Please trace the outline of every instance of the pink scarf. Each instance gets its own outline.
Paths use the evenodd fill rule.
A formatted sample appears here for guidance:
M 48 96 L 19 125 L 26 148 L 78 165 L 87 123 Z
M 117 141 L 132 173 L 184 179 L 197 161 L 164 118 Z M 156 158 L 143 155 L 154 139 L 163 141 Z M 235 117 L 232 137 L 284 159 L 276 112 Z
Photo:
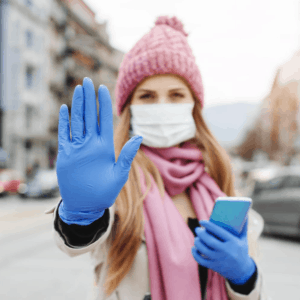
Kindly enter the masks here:
M 156 184 L 151 175 L 151 182 L 152 186 L 146 197 L 143 207 L 145 222 L 145 236 L 148 255 L 151 292 L 152 300 L 201 300 L 201 294 L 198 265 L 192 254 L 191 249 L 194 245 L 194 235 L 184 220 L 170 197 L 178 194 L 190 187 L 190 198 L 198 220 L 208 220 L 216 198 L 225 195 L 214 181 L 204 170 L 204 165 L 201 151 L 187 142 L 180 148 L 175 147 L 165 148 L 153 148 L 141 144 L 141 148 L 157 167 L 163 179 L 165 187 L 165 197 L 163 202 Z M 228 300 L 225 284 L 225 278 L 208 268 L 207 293 L 207 300 Z M 142 192 L 146 192 L 145 178 L 141 172 Z

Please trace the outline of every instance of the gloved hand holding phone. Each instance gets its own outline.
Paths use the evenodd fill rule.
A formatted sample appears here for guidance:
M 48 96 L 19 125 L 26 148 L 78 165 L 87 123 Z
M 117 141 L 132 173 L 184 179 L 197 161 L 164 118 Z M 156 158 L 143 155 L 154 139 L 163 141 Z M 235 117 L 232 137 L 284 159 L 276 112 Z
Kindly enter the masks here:
M 56 169 L 60 193 L 62 197 L 62 202 L 59 208 L 59 215 L 65 223 L 70 224 L 89 225 L 104 214 L 105 209 L 113 205 L 117 197 L 127 180 L 132 162 L 139 148 L 142 141 L 142 137 L 138 136 L 133 137 L 126 143 L 121 151 L 117 162 L 115 162 L 115 155 L 113 137 L 113 119 L 111 98 L 108 90 L 104 85 L 100 86 L 98 91 L 99 109 L 99 128 L 97 114 L 96 97 L 93 82 L 88 78 L 84 78 L 82 86 L 78 85 L 75 89 L 72 102 L 71 119 L 71 128 L 72 140 L 70 137 L 70 130 L 68 109 L 65 104 L 61 105 L 59 116 L 58 141 L 58 153 Z
M 256 269 L 256 265 L 252 258 L 248 255 L 248 242 L 247 238 L 248 218 L 239 237 L 210 221 L 203 220 L 199 222 L 204 228 L 197 227 L 195 230 L 197 237 L 195 237 L 195 247 L 192 248 L 192 253 L 196 261 L 203 266 L 216 272 L 217 272 L 225 278 L 235 284 L 243 284 L 247 282 L 249 278 L 253 275 Z M 202 254 L 207 257 L 205 258 L 201 255 Z

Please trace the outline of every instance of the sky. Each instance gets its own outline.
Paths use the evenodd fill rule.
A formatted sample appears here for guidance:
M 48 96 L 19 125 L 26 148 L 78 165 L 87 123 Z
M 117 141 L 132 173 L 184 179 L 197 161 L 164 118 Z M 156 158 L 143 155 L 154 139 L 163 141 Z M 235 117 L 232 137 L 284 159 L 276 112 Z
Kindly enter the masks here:
M 188 41 L 193 51 L 203 79 L 205 103 L 205 107 L 234 102 L 246 102 L 259 103 L 270 92 L 277 69 L 284 63 L 289 60 L 300 47 L 300 0 L 205 0 L 153 0 L 149 1 L 133 0 L 110 0 L 106 1 L 92 0 L 84 0 L 96 14 L 96 18 L 100 23 L 107 21 L 107 30 L 110 36 L 110 41 L 113 46 L 125 52 L 129 51 L 139 39 L 153 27 L 156 18 L 161 15 L 176 16 L 183 22 L 185 30 L 189 33 Z

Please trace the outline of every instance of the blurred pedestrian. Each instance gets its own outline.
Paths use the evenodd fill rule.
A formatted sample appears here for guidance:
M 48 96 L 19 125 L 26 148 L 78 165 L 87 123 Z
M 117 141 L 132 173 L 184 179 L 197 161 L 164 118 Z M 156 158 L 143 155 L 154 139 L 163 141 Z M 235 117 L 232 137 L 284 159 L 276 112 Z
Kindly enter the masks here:
M 28 165 L 26 169 L 26 180 L 31 180 L 33 179 L 40 168 L 40 163 L 38 159 L 35 159 L 34 163 L 32 165 Z
M 34 163 L 32 167 L 32 172 L 35 174 L 40 168 L 40 163 L 38 159 L 35 159 Z
M 71 141 L 68 109 L 66 105 L 61 105 L 59 121 L 59 146 L 57 162 L 57 174 L 62 200 L 49 212 L 54 212 L 55 241 L 60 249 L 72 257 L 90 252 L 95 266 L 95 299 L 137 299 L 174 300 L 178 299 L 255 300 L 262 299 L 262 272 L 257 262 L 255 249 L 258 236 L 254 222 L 255 212 L 251 211 L 241 237 L 236 237 L 224 229 L 208 221 L 216 198 L 220 196 L 235 196 L 234 181 L 229 157 L 211 133 L 203 118 L 204 97 L 202 79 L 182 24 L 176 17 L 170 18 L 163 16 L 158 18 L 150 32 L 143 36 L 125 56 L 121 65 L 116 88 L 116 107 L 120 120 L 113 137 L 113 120 L 110 94 L 105 86 L 100 86 L 98 93 L 100 111 L 98 127 L 94 86 L 90 79 L 85 78 L 82 86 L 75 87 L 71 115 Z M 203 220 L 203 227 L 199 228 L 199 220 Z

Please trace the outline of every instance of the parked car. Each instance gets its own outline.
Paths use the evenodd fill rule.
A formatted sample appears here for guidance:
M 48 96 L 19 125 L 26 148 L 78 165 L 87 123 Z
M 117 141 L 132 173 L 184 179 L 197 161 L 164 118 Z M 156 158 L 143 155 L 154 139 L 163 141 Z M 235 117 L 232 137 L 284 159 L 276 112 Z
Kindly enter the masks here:
M 28 180 L 24 183 L 19 186 L 18 193 L 22 198 L 26 198 L 30 197 L 37 198 L 56 197 L 59 193 L 59 188 L 57 179 L 56 170 L 54 169 L 40 169 L 36 171 L 36 172 L 33 178 Z
M 265 172 L 256 172 L 256 177 L 254 181 L 252 192 L 250 196 L 253 200 L 253 204 L 252 208 L 258 212 L 263 217 L 265 224 L 264 229 L 264 233 L 271 233 L 296 237 L 300 237 L 300 167 L 282 167 L 282 168 L 270 170 Z
M 16 194 L 18 191 L 20 185 L 24 180 L 18 171 L 11 169 L 1 168 L 0 171 L 0 196 L 4 196 L 8 194 Z

